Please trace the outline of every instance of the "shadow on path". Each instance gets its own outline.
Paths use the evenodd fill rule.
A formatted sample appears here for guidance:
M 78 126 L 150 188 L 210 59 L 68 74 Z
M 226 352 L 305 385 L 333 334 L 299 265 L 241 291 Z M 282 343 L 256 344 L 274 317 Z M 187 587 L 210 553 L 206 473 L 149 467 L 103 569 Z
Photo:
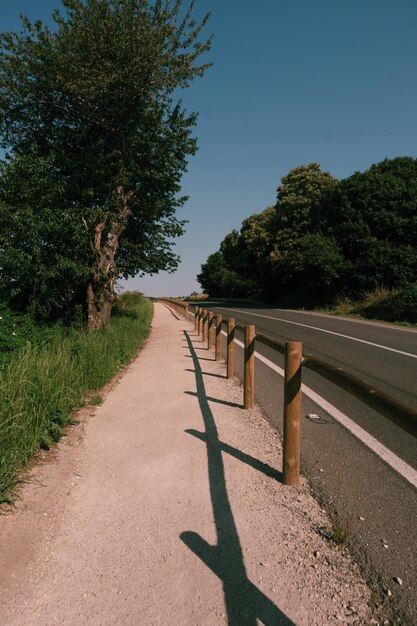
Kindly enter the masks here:
M 280 482 L 283 480 L 282 473 L 269 465 L 255 458 L 224 442 L 218 441 L 218 445 L 222 451 L 250 466 L 267 476 L 275 479 Z M 193 429 L 188 429 L 184 431 L 193 436 L 208 444 L 209 440 L 206 434 Z
M 219 399 L 207 396 L 205 400 L 236 408 L 243 408 L 243 405 L 240 403 L 232 402 Z M 199 398 L 199 392 L 185 391 L 184 393 L 188 395 L 194 396 Z M 197 376 L 197 371 L 196 373 L 196 378 Z
M 201 371 L 202 375 L 214 377 L 224 379 L 226 380 L 227 379 L 225 375 L 216 374 L 207 372 L 202 372 Z M 193 369 L 187 369 L 184 371 L 195 373 L 195 370 Z
M 242 550 L 227 492 L 222 452 L 226 445 L 219 440 L 216 424 L 206 394 L 201 368 L 189 334 L 184 331 L 194 363 L 198 398 L 206 432 L 186 431 L 204 440 L 207 446 L 208 467 L 210 491 L 217 537 L 217 546 L 210 545 L 200 535 L 191 531 L 183 532 L 180 537 L 190 550 L 194 552 L 222 581 L 229 626 L 257 626 L 257 618 L 266 626 L 295 626 L 293 622 L 266 596 L 248 579 L 245 569 Z M 232 450 L 246 457 L 260 464 L 260 462 L 227 445 L 229 454 Z

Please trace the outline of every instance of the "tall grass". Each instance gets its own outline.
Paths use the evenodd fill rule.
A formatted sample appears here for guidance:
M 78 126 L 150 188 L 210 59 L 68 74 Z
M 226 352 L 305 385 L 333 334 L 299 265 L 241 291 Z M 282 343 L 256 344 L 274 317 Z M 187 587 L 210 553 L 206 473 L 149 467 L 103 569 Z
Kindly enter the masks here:
M 378 287 L 371 291 L 365 292 L 355 300 L 342 295 L 337 298 L 334 306 L 328 309 L 329 312 L 344 315 L 354 315 L 376 320 L 399 323 L 417 324 L 417 283 L 413 283 L 400 289 L 389 289 L 383 286 Z
M 17 474 L 40 448 L 48 448 L 61 437 L 64 427 L 69 423 L 71 413 L 82 405 L 87 392 L 100 388 L 113 377 L 119 368 L 131 360 L 148 336 L 153 312 L 152 303 L 144 298 L 139 298 L 134 308 L 117 308 L 108 329 L 97 333 L 73 332 L 66 336 L 56 337 L 47 345 L 28 345 L 22 350 L 12 354 L 4 361 L 0 374 L 0 502 L 11 501 Z

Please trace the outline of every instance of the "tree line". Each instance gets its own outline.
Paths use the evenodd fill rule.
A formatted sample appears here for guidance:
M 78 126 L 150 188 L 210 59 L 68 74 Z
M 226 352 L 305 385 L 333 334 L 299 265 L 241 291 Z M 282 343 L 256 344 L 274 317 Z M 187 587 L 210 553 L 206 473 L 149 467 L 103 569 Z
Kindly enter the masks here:
M 52 27 L 23 18 L 21 32 L 0 34 L 0 146 L 5 153 L 0 165 L 0 298 L 3 303 L 42 322 L 88 318 L 88 327 L 94 331 L 107 326 L 116 295 L 113 287 L 118 278 L 175 269 L 180 261 L 171 248 L 173 239 L 184 232 L 184 222 L 176 218 L 176 210 L 184 203 L 180 183 L 189 157 L 197 151 L 193 130 L 197 116 L 185 112 L 178 94 L 210 66 L 200 59 L 210 49 L 211 41 L 201 37 L 208 15 L 196 23 L 193 0 L 186 7 L 181 0 L 62 0 L 63 10 L 54 12 Z
M 284 305 L 312 307 L 331 303 L 340 295 L 354 299 L 369 291 L 381 286 L 394 290 L 409 286 L 417 280 L 417 160 L 410 157 L 399 157 L 385 160 L 342 180 L 336 180 L 330 173 L 322 171 L 319 164 L 315 162 L 292 169 L 282 180 L 278 187 L 276 204 L 259 213 L 255 213 L 243 221 L 240 230 L 232 230 L 223 240 L 218 251 L 208 257 L 197 278 L 201 286 L 211 296 L 259 299 Z

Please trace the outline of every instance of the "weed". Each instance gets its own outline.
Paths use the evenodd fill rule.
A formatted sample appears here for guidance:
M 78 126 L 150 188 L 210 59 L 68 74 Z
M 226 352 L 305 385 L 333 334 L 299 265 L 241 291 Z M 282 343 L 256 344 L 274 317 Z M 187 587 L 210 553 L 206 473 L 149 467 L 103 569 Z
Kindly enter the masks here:
M 102 404 L 104 400 L 101 395 L 95 395 L 89 400 L 89 404 L 91 405 L 98 406 Z
M 351 515 L 344 516 L 342 515 L 335 515 L 332 522 L 332 531 L 330 535 L 331 540 L 338 544 L 344 544 L 348 540 L 352 533 L 353 525 L 353 519 Z

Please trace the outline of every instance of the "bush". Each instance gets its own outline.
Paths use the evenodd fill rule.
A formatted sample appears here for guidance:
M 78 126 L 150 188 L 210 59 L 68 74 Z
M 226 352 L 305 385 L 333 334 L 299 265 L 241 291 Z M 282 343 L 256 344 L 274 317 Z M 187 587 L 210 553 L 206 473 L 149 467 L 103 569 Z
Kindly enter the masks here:
M 355 312 L 360 314 L 367 318 L 379 319 L 390 322 L 407 322 L 413 324 L 417 324 L 417 283 L 414 283 L 396 292 L 381 294 L 381 298 L 376 298 L 368 304 L 361 305 L 355 309 Z
M 0 304 L 0 352 L 9 352 L 24 347 L 25 344 L 32 339 L 36 332 L 34 324 L 28 316 L 16 315 L 4 305 Z

